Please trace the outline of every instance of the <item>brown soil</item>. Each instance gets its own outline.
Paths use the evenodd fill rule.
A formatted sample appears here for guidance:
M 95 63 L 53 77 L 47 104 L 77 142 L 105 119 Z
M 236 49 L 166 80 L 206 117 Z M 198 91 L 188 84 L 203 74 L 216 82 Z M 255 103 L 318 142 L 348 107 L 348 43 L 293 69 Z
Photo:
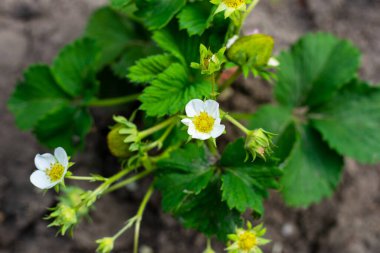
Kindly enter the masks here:
M 142 182 L 136 189 L 123 190 L 103 198 L 97 204 L 91 222 L 83 222 L 75 232 L 74 238 L 54 236 L 56 231 L 46 227 L 47 223 L 41 219 L 55 202 L 53 192 L 42 196 L 29 182 L 29 176 L 33 169 L 33 156 L 44 151 L 30 134 L 21 132 L 16 128 L 12 117 L 6 109 L 5 103 L 25 67 L 35 62 L 49 62 L 63 45 L 81 34 L 87 17 L 93 9 L 102 4 L 106 0 L 79 0 L 75 1 L 55 0 L 1 0 L 0 5 L 0 151 L 1 170 L 0 177 L 0 253 L 19 253 L 52 252 L 61 253 L 94 252 L 95 247 L 94 240 L 101 237 L 111 235 L 135 212 L 148 182 Z M 380 253 L 380 166 L 363 166 L 347 159 L 342 182 L 333 197 L 307 209 L 288 209 L 275 192 L 266 203 L 265 223 L 268 227 L 268 235 L 273 241 L 264 251 L 276 253 Z M 363 53 L 362 77 L 380 83 L 380 14 L 380 2 L 375 0 L 337 0 L 323 1 L 301 0 L 274 0 L 261 2 L 250 18 L 245 31 L 256 29 L 274 36 L 277 43 L 276 51 L 285 48 L 306 32 L 323 30 L 351 39 L 360 47 Z M 142 252 L 174 253 L 201 252 L 204 246 L 204 238 L 193 231 L 183 229 L 174 219 L 160 211 L 159 195 L 155 195 L 145 214 L 141 235 Z M 104 168 L 118 167 L 116 161 L 109 156 L 105 148 L 104 135 L 110 120 L 103 115 L 112 115 L 112 110 L 94 110 L 96 126 L 88 138 L 86 149 L 76 159 L 76 173 L 84 175 L 90 172 L 109 174 L 113 171 Z M 248 80 L 233 89 L 230 95 L 223 103 L 229 110 L 236 111 L 253 112 L 259 104 L 270 101 L 271 88 L 258 81 Z M 131 252 L 132 234 L 127 234 L 118 241 L 116 252 Z M 217 245 L 218 252 L 223 252 L 223 245 Z

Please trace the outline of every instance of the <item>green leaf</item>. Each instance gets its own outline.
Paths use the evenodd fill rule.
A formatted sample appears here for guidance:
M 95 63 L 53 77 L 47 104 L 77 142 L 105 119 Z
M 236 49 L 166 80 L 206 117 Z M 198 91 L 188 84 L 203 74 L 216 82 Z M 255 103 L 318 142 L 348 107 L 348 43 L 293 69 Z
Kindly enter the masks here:
M 379 89 L 371 88 L 366 84 L 355 81 L 342 91 L 328 103 L 322 106 L 311 113 L 312 123 L 322 134 L 324 138 L 329 144 L 333 148 L 343 155 L 349 156 L 363 163 L 375 163 L 380 161 L 380 93 Z
M 289 156 L 284 165 L 284 174 L 281 180 L 283 197 L 288 205 L 300 207 L 305 207 L 317 202 L 326 197 L 330 196 L 338 184 L 340 180 L 343 163 L 342 157 L 333 150 L 322 140 L 320 135 L 314 130 L 306 125 L 300 128 L 301 133 L 297 136 L 297 140 Z
M 282 160 L 288 156 L 291 149 L 295 141 L 295 134 L 294 119 L 292 113 L 292 109 L 277 105 L 266 105 L 259 108 L 252 117 L 249 121 L 248 125 L 249 129 L 263 128 L 263 129 L 272 133 L 277 134 L 273 137 L 273 141 L 276 146 L 274 148 L 274 152 L 273 156 Z
M 59 86 L 66 92 L 72 96 L 77 96 L 92 97 L 97 92 L 98 84 L 95 78 L 96 72 L 96 68 L 99 54 L 99 50 L 96 46 L 95 41 L 85 38 L 76 41 L 64 47 L 54 61 L 52 67 L 52 72 Z
M 221 201 L 220 182 L 219 178 L 214 175 L 215 168 L 212 165 L 212 161 L 206 151 L 204 146 L 199 146 L 195 144 L 188 144 L 183 148 L 172 152 L 169 158 L 158 161 L 158 171 L 156 177 L 155 186 L 162 192 L 162 201 L 163 209 L 172 213 L 188 228 L 193 228 L 209 236 L 213 235 L 217 235 L 220 239 L 225 240 L 228 234 L 234 231 L 236 225 L 240 224 L 239 214 L 235 209 L 230 210 L 226 204 Z
M 253 208 L 257 212 L 262 215 L 264 210 L 263 203 L 263 197 L 257 193 L 253 188 L 249 174 L 243 169 L 238 170 L 240 171 L 229 170 L 223 175 L 222 179 L 223 185 L 222 184 L 223 200 L 227 201 L 228 206 L 231 208 L 235 208 L 242 213 L 245 212 L 247 208 Z
M 115 62 L 111 64 L 111 68 L 116 75 L 121 78 L 126 78 L 129 73 L 129 71 L 130 67 L 134 66 L 138 60 L 139 60 L 154 54 L 161 53 L 162 51 L 154 45 L 149 43 L 145 43 L 147 44 L 135 45 L 131 45 L 126 47 L 126 49 L 119 58 Z
M 49 114 L 41 120 L 38 123 L 34 130 L 34 132 L 40 142 L 50 148 L 63 147 L 69 154 L 73 154 L 75 151 L 83 146 L 83 139 L 90 130 L 92 125 L 92 118 L 88 111 L 85 109 L 67 106 L 59 109 Z
M 190 36 L 195 35 L 200 35 L 210 26 L 213 17 L 212 12 L 212 5 L 208 2 L 196 2 L 187 4 L 177 16 L 179 20 L 179 25 L 181 30 L 185 28 Z
M 192 99 L 205 97 L 211 93 L 211 84 L 204 80 L 195 80 L 193 81 L 189 80 L 189 76 L 185 68 L 180 63 L 174 63 L 167 69 L 163 73 L 159 74 L 149 87 L 145 88 L 143 93 L 140 97 L 142 104 L 140 108 L 146 112 L 148 116 L 158 116 L 171 115 L 184 110 L 185 105 Z
M 110 4 L 110 7 L 125 14 L 131 14 L 137 10 L 137 8 L 133 0 L 109 0 Z
M 127 45 L 135 40 L 136 36 L 134 25 L 130 20 L 107 7 L 105 7 L 93 12 L 95 13 L 91 16 L 84 35 L 95 40 L 97 44 L 101 49 L 101 56 L 99 60 L 99 68 L 114 61 L 126 49 Z
M 52 75 L 49 67 L 45 65 L 32 65 L 24 72 L 24 81 L 18 84 L 14 92 L 8 102 L 9 109 L 14 114 L 17 126 L 21 129 L 25 130 L 33 128 L 40 119 L 50 112 L 62 107 L 68 103 L 69 96 L 58 86 L 53 76 Z
M 240 138 L 236 141 L 228 145 L 223 153 L 220 164 L 225 170 L 222 177 L 222 197 L 227 203 L 230 208 L 235 208 L 243 213 L 247 208 L 251 208 L 261 215 L 263 214 L 263 200 L 267 195 L 267 188 L 277 188 L 277 178 L 282 174 L 274 164 L 269 163 L 245 161 L 246 153 L 244 146 L 244 140 Z
M 189 37 L 187 33 L 183 31 L 178 31 L 180 30 L 170 27 L 154 32 L 152 38 L 157 44 L 161 48 L 166 51 L 172 54 L 176 58 L 184 65 L 189 66 L 191 62 L 199 62 L 199 46 L 201 41 L 199 36 L 193 36 Z
M 138 10 L 136 13 L 137 16 L 142 17 L 146 26 L 151 30 L 160 29 L 167 25 L 169 22 L 184 5 L 185 5 L 186 1 L 184 0 L 173 0 L 169 1 L 165 0 L 136 0 L 136 4 L 138 8 Z
M 205 170 L 209 168 L 210 162 L 206 153 L 204 147 L 199 147 L 194 144 L 187 144 L 184 149 L 179 149 L 171 153 L 170 158 L 160 160 L 157 165 L 161 168 L 172 168 L 184 172 L 191 172 L 195 170 L 193 169 L 200 170 Z
M 289 51 L 281 53 L 278 59 L 280 63 L 278 74 L 278 81 L 275 87 L 275 94 L 277 99 L 281 104 L 290 106 L 315 105 L 328 101 L 336 92 L 340 88 L 356 75 L 359 65 L 360 51 L 349 42 L 338 39 L 332 35 L 321 33 L 307 35 L 300 39 Z
M 167 54 L 163 54 L 157 55 L 147 57 L 140 60 L 136 62 L 136 65 L 132 66 L 129 70 L 128 78 L 133 82 L 138 83 L 148 83 L 155 79 L 157 75 L 165 71 L 172 63 L 172 57 Z
M 207 186 L 208 187 L 199 194 L 188 199 L 181 210 L 174 215 L 188 228 L 192 228 L 203 233 L 209 237 L 216 235 L 219 240 L 223 241 L 227 241 L 227 236 L 235 231 L 236 227 L 240 227 L 242 222 L 241 223 L 240 213 L 234 209 L 230 209 L 224 201 L 221 201 L 220 182 L 219 180 L 215 180 Z

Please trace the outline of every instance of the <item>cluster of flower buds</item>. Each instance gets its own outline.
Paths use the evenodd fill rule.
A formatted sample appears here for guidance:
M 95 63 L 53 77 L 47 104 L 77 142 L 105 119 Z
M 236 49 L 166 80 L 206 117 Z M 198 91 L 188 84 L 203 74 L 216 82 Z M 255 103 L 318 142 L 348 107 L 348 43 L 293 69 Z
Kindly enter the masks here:
M 74 227 L 80 219 L 88 214 L 89 210 L 86 206 L 81 204 L 82 197 L 85 191 L 80 188 L 71 186 L 67 187 L 63 190 L 63 194 L 58 198 L 59 202 L 56 207 L 50 209 L 52 212 L 45 218 L 54 220 L 48 226 L 55 226 L 59 227 L 59 231 L 63 236 L 68 230 L 71 234 Z

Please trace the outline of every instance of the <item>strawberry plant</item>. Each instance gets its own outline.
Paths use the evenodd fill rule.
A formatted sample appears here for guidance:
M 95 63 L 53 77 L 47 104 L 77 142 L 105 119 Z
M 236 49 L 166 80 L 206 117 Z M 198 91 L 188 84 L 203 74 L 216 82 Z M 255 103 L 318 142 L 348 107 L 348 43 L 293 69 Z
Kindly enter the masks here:
M 115 240 L 128 229 L 135 228 L 134 253 L 138 252 L 139 233 L 146 206 L 154 191 L 158 191 L 162 199 L 162 209 L 177 218 L 185 227 L 197 230 L 209 239 L 204 253 L 212 253 L 211 237 L 224 242 L 229 253 L 260 253 L 260 246 L 270 242 L 263 237 L 266 231 L 262 225 L 253 226 L 249 220 L 258 221 L 265 211 L 263 203 L 272 189 L 280 191 L 286 204 L 296 207 L 306 207 L 331 195 L 339 184 L 346 155 L 362 163 L 375 163 L 380 161 L 380 107 L 380 92 L 378 87 L 360 79 L 358 72 L 360 65 L 360 51 L 349 42 L 324 33 L 307 34 L 277 57 L 273 57 L 274 39 L 268 34 L 243 34 L 242 27 L 248 16 L 258 4 L 257 0 L 165 1 L 161 0 L 110 0 L 109 5 L 95 11 L 89 20 L 83 36 L 64 47 L 50 65 L 38 64 L 29 67 L 7 103 L 19 128 L 31 131 L 43 146 L 54 149 L 54 154 L 37 154 L 34 161 L 37 169 L 29 177 L 32 184 L 43 190 L 54 188 L 60 191 L 58 202 L 47 217 L 62 235 L 72 231 L 83 218 L 91 215 L 92 208 L 101 197 L 148 176 L 152 179 L 139 208 L 114 235 L 97 240 L 98 252 L 107 253 L 113 250 Z M 122 106 L 125 114 L 109 116 L 114 122 L 106 138 L 111 154 L 119 159 L 121 170 L 109 177 L 98 175 L 76 176 L 72 170 L 75 166 L 70 157 L 83 150 L 87 135 L 94 125 L 90 107 Z M 218 102 L 219 96 L 233 85 L 238 85 L 237 79 L 242 75 L 247 78 L 250 74 L 273 85 L 274 103 L 262 106 L 243 121 L 238 113 L 225 110 Z M 241 136 L 223 148 L 218 143 L 226 132 L 226 123 L 240 131 Z M 96 184 L 91 191 L 69 185 L 70 180 L 86 180 Z

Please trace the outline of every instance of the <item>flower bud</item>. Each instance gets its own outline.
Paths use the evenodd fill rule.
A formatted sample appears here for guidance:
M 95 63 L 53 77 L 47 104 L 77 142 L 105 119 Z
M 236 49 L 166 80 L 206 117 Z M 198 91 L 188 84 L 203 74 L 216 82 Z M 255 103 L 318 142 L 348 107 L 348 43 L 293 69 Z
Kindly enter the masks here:
M 256 157 L 258 155 L 265 160 L 266 159 L 266 155 L 270 155 L 273 151 L 272 150 L 273 144 L 272 139 L 275 134 L 266 131 L 261 128 L 259 129 L 253 130 L 248 133 L 246 138 L 245 147 L 245 148 L 252 156 L 253 161 Z
M 59 230 L 62 235 L 66 234 L 67 229 L 68 230 L 72 231 L 73 227 L 77 224 L 78 221 L 76 211 L 75 209 L 67 205 L 63 204 L 58 204 L 55 208 L 51 209 L 54 211 L 45 219 L 53 219 L 53 222 L 49 224 L 49 227 L 53 226 L 57 226 L 61 228 Z
M 207 47 L 202 44 L 200 46 L 200 63 L 191 62 L 191 67 L 196 69 L 200 69 L 202 74 L 210 75 L 220 70 L 222 65 L 225 61 L 224 53 L 226 49 L 225 47 L 221 48 L 218 52 L 214 54 L 211 50 L 206 48 Z
M 114 246 L 114 238 L 112 237 L 104 237 L 104 238 L 96 240 L 96 244 L 97 242 L 99 245 L 96 251 L 96 252 L 101 253 L 110 253 L 112 250 Z

